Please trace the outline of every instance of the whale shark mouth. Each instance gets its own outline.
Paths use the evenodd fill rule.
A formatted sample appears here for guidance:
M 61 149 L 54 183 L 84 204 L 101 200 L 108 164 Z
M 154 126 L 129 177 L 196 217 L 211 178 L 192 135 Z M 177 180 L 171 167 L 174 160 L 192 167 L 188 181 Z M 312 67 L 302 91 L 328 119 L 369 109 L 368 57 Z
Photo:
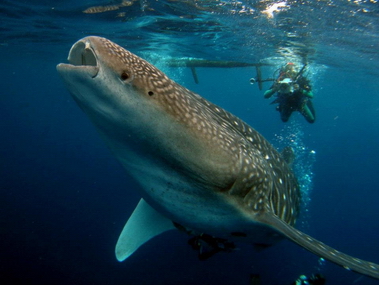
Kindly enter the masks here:
M 90 75 L 94 78 L 98 73 L 99 69 L 98 60 L 96 54 L 89 41 L 79 41 L 73 45 L 69 53 L 68 60 L 70 65 L 84 69 L 88 71 Z

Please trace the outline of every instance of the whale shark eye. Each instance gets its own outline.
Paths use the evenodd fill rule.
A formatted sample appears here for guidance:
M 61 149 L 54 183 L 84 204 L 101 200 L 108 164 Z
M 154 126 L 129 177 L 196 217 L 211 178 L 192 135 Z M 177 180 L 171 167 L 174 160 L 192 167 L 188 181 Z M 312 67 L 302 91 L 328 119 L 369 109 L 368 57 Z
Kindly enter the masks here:
M 125 81 L 125 80 L 129 79 L 130 76 L 129 75 L 127 72 L 122 72 L 121 77 L 121 79 Z
M 149 96 L 153 96 L 154 94 L 154 92 L 153 91 L 149 91 L 148 94 Z

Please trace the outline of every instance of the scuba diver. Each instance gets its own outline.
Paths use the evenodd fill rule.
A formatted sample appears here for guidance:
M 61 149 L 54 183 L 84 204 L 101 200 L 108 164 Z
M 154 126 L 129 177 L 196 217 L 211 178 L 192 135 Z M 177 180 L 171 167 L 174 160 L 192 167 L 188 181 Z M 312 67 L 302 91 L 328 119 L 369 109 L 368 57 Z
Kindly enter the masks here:
M 224 239 L 218 238 L 205 234 L 201 234 L 191 238 L 188 242 L 192 247 L 193 249 L 198 251 L 198 256 L 199 260 L 205 260 L 217 253 L 222 251 L 225 252 L 230 252 L 236 249 L 235 244 Z
M 325 277 L 321 274 L 317 273 L 312 275 L 308 278 L 307 276 L 303 275 L 299 276 L 299 278 L 290 285 L 324 285 L 326 281 Z
M 318 273 L 314 274 L 313 273 L 310 277 L 304 276 L 306 275 L 301 275 L 293 282 L 289 285 L 325 285 L 326 281 L 326 279 L 322 274 Z M 259 274 L 250 274 L 250 276 L 249 285 L 261 285 L 261 279 Z
M 306 66 L 306 64 L 298 73 L 294 64 L 290 62 L 280 69 L 280 74 L 270 89 L 264 93 L 264 98 L 268 99 L 277 92 L 277 98 L 270 104 L 279 104 L 276 109 L 280 112 L 281 119 L 283 122 L 287 122 L 294 111 L 300 112 L 309 123 L 315 123 L 315 111 L 311 99 L 313 98 L 313 94 L 311 90 L 310 81 L 302 75 L 302 74 Z

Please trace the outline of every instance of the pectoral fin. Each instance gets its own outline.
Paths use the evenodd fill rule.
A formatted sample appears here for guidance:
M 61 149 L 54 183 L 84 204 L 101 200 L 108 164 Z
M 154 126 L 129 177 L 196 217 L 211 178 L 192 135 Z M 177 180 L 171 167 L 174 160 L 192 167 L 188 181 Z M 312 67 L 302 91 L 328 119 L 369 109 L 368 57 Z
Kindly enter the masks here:
M 269 213 L 265 213 L 258 219 L 262 222 L 271 226 L 275 229 L 294 242 L 298 244 L 309 251 L 321 257 L 337 264 L 347 269 L 375 278 L 379 278 L 379 265 L 350 256 L 336 250 L 309 236 L 294 228 L 283 221 L 276 216 Z
M 172 222 L 163 216 L 146 203 L 142 198 L 136 208 L 128 220 L 121 233 L 117 242 L 115 252 L 117 260 L 121 262 L 128 258 L 132 254 L 143 244 L 152 238 L 168 230 L 174 229 L 174 226 Z

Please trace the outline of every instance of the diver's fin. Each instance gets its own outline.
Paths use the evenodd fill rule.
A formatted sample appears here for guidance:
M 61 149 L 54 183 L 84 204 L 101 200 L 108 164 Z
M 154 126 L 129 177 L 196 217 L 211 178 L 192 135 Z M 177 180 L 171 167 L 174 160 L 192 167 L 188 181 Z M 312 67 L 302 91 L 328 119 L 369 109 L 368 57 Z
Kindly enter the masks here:
M 284 148 L 281 153 L 282 158 L 286 161 L 288 165 L 292 166 L 293 162 L 294 162 L 295 156 L 293 148 L 289 146 L 288 146 Z
M 146 203 L 142 198 L 128 220 L 121 233 L 117 242 L 115 251 L 116 257 L 119 262 L 123 261 L 136 251 L 139 247 L 152 238 L 164 232 L 175 228 L 172 222 L 163 216 Z
M 375 278 L 379 278 L 379 265 L 377 264 L 355 258 L 338 251 L 307 235 L 289 225 L 273 214 L 269 213 L 264 213 L 259 217 L 259 221 L 260 221 L 271 226 L 279 232 L 294 242 L 298 244 L 309 251 L 319 256 L 347 269 Z

